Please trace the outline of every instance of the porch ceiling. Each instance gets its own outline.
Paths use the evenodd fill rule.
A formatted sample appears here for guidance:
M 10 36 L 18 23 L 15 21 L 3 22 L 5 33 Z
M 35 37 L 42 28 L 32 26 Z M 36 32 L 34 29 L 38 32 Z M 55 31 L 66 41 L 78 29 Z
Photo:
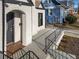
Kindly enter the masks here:
M 27 2 L 18 1 L 14 0 L 6 0 L 5 3 L 9 3 L 18 4 L 30 6 L 34 6 L 33 2 L 31 0 Z

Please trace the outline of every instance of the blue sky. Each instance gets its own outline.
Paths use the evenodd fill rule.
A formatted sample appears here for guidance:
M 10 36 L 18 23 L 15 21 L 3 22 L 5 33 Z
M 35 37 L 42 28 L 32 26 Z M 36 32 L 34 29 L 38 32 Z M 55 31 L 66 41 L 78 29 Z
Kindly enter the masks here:
M 74 8 L 77 8 L 78 6 L 79 0 L 74 0 Z

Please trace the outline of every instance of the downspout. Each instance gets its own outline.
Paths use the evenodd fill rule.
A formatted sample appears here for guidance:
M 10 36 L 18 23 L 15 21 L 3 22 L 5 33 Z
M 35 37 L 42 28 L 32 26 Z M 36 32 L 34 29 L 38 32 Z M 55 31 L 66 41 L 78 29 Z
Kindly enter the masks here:
M 5 0 L 2 0 L 2 47 L 3 55 L 3 59 L 4 59 L 4 49 L 5 45 L 4 47 L 5 43 L 4 40 L 5 42 Z
M 33 19 L 32 14 L 32 5 L 31 8 L 31 36 L 32 34 L 33 28 L 32 30 L 33 26 L 33 21 L 32 17 Z

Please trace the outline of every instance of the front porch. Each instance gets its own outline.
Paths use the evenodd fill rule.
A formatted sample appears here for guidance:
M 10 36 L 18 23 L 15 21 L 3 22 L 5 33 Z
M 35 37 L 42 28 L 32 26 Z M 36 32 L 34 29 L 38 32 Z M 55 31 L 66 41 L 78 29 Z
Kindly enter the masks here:
M 11 56 L 19 50 L 25 47 L 24 44 L 23 46 L 21 41 L 19 41 L 15 43 L 11 43 L 10 45 L 7 45 L 7 51 L 6 52 L 8 56 Z
M 59 33 L 60 30 L 58 29 L 58 30 L 56 30 L 57 28 L 51 29 L 51 28 L 46 28 L 46 29 L 42 30 L 35 35 L 34 35 L 32 39 L 33 39 L 32 43 L 29 45 L 27 46 L 26 47 L 22 45 L 21 42 L 18 42 L 13 45 L 10 45 L 10 46 L 9 45 L 7 50 L 12 53 L 12 56 L 7 53 L 9 55 L 9 57 L 12 57 L 13 59 L 19 59 L 20 57 L 23 57 L 25 54 L 27 55 L 27 56 L 24 57 L 24 59 L 26 59 L 26 57 L 29 58 L 28 56 L 29 54 L 28 53 L 26 54 L 26 52 L 30 51 L 33 51 L 39 57 L 39 59 L 52 59 L 53 57 L 50 56 L 50 54 L 48 53 L 47 54 L 45 53 L 45 38 L 46 38 L 51 35 L 50 39 L 52 39 L 53 38 L 53 40 L 55 39 L 53 38 L 54 37 L 54 34 L 56 34 L 57 33 L 58 34 L 57 37 L 58 39 L 56 41 L 59 42 L 59 40 L 62 40 L 58 38 L 62 38 L 59 36 L 64 35 L 62 34 L 63 32 L 60 33 L 60 35 L 58 33 Z M 31 54 L 31 57 L 33 57 L 34 54 Z M 55 32 L 56 31 L 56 32 Z M 54 33 L 55 32 L 55 33 Z M 56 38 L 55 38 L 56 39 Z M 54 41 L 53 42 L 54 42 Z M 28 55 L 27 54 L 28 54 Z M 37 58 L 36 59 L 37 59 Z

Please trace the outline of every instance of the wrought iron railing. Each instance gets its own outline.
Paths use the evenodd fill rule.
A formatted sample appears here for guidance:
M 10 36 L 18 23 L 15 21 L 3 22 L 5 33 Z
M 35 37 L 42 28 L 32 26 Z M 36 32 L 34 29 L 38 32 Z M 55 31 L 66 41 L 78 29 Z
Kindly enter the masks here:
M 6 54 L 4 58 L 7 59 L 39 59 L 39 58 L 34 52 L 29 50 L 29 51 L 26 52 L 24 49 L 20 49 L 13 54 L 9 52 L 8 51 L 7 56 Z
M 55 54 L 58 54 L 62 56 L 62 58 L 70 59 L 68 58 L 77 59 L 68 53 L 67 52 L 65 53 L 61 47 L 63 46 L 60 47 L 61 51 L 60 52 L 56 52 L 60 50 L 57 50 L 58 46 L 58 45 L 50 40 L 53 44 L 50 49 L 49 51 L 52 51 L 53 53 L 53 51 L 57 53 Z M 52 47 L 55 46 L 55 48 Z M 67 57 L 68 55 L 69 57 L 70 58 Z M 65 55 L 64 56 L 64 54 L 65 54 Z
M 54 42 L 56 42 L 58 37 L 61 33 L 62 29 L 60 28 L 61 29 L 57 29 L 53 32 L 47 37 L 45 39 L 45 50 L 47 51 L 53 43 L 48 40 L 50 39 Z
M 72 56 L 68 53 L 66 53 L 62 51 L 57 50 L 58 46 L 56 43 L 57 39 L 62 31 L 61 29 L 56 29 L 56 30 L 47 37 L 46 36 L 45 43 L 45 53 L 47 54 L 48 53 L 52 55 L 52 57 L 53 55 L 55 59 L 57 58 L 60 59 L 65 59 L 63 58 L 70 59 L 68 58 L 76 59 L 76 58 Z M 58 30 L 59 30 L 59 31 L 58 32 Z M 50 38 L 51 37 L 53 38 Z
M 39 59 L 39 58 L 34 52 L 29 50 L 29 51 L 24 54 L 24 55 L 19 58 L 20 59 Z

